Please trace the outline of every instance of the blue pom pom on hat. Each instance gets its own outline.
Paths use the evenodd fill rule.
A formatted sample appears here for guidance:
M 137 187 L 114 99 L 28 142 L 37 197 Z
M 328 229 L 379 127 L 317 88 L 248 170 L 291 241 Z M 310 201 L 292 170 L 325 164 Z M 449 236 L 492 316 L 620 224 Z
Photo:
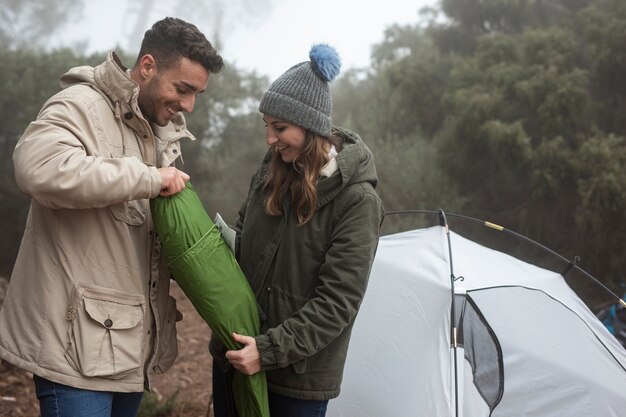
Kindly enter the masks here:
M 341 66 L 340 57 L 334 48 L 326 44 L 317 44 L 312 47 L 309 53 L 309 57 L 311 61 L 313 71 L 321 78 L 326 81 L 331 82 L 339 74 Z
M 290 68 L 272 83 L 267 91 L 263 94 L 259 106 L 259 111 L 297 125 L 309 130 L 324 137 L 330 137 L 332 126 L 331 116 L 332 110 L 332 100 L 329 83 L 335 79 L 340 72 L 341 64 L 340 58 L 335 49 L 326 44 L 316 44 L 310 49 L 309 56 L 310 61 L 302 62 Z

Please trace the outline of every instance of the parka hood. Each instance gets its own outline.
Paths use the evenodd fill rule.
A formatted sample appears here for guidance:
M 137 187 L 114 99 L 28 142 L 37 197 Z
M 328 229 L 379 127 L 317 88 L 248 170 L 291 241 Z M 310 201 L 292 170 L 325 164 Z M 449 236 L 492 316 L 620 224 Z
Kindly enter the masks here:
M 336 161 L 338 166 L 338 171 L 330 177 L 321 179 L 318 184 L 318 207 L 323 206 L 335 196 L 344 188 L 349 185 L 367 182 L 375 188 L 378 181 L 373 155 L 362 140 L 359 135 L 349 130 L 339 127 L 333 127 L 333 134 L 342 139 L 343 143 L 343 147 L 336 157 Z
M 64 89 L 76 84 L 88 84 L 103 92 L 106 97 L 113 101 L 118 101 L 124 103 L 130 103 L 135 102 L 139 92 L 139 87 L 136 82 L 131 79 L 129 71 L 123 64 L 115 52 L 111 51 L 107 55 L 106 59 L 104 63 L 95 67 L 83 66 L 72 68 L 61 77 L 60 82 L 61 88 Z

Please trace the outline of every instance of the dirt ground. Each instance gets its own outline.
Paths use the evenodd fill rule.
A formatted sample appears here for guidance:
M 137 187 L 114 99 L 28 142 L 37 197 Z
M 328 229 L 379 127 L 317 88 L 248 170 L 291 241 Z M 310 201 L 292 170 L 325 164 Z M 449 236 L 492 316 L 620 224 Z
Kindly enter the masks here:
M 167 417 L 213 417 L 212 411 L 209 406 L 211 389 L 211 358 L 208 352 L 208 343 L 210 336 L 210 329 L 197 313 L 180 288 L 173 282 L 172 289 L 172 294 L 177 300 L 179 309 L 184 315 L 184 320 L 178 323 L 178 333 L 179 355 L 173 367 L 166 374 L 156 377 L 154 394 L 164 402 L 178 391 L 174 407 Z M 32 380 L 32 375 L 0 361 L 0 417 L 39 417 L 39 408 L 34 392 Z

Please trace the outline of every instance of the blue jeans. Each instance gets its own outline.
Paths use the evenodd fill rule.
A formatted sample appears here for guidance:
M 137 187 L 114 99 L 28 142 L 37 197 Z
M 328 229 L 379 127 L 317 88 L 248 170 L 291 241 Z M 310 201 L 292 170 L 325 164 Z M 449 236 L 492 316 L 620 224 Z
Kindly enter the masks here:
M 283 396 L 270 391 L 268 394 L 270 413 L 271 417 L 324 417 L 326 414 L 328 400 L 304 400 Z M 234 400 L 232 390 L 232 380 L 231 376 L 223 372 L 219 366 L 214 361 L 212 375 L 214 417 L 239 417 L 234 407 Z
M 271 417 L 324 417 L 326 414 L 328 400 L 302 400 L 284 396 L 275 393 L 269 392 L 269 405 Z
M 40 403 L 41 417 L 135 417 L 139 408 L 143 394 L 143 392 L 125 393 L 86 390 L 72 387 L 53 382 L 35 375 L 34 380 L 37 397 Z

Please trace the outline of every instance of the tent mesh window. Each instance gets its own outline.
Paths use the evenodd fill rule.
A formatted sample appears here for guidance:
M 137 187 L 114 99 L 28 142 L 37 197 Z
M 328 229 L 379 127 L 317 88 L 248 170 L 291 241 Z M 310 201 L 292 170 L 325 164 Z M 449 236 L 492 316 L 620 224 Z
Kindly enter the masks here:
M 455 322 L 458 329 L 457 342 L 464 347 L 464 356 L 472 367 L 474 384 L 491 411 L 493 411 L 502 398 L 504 387 L 503 359 L 501 347 L 493 330 L 469 295 L 457 295 L 454 300 L 457 305 Z

